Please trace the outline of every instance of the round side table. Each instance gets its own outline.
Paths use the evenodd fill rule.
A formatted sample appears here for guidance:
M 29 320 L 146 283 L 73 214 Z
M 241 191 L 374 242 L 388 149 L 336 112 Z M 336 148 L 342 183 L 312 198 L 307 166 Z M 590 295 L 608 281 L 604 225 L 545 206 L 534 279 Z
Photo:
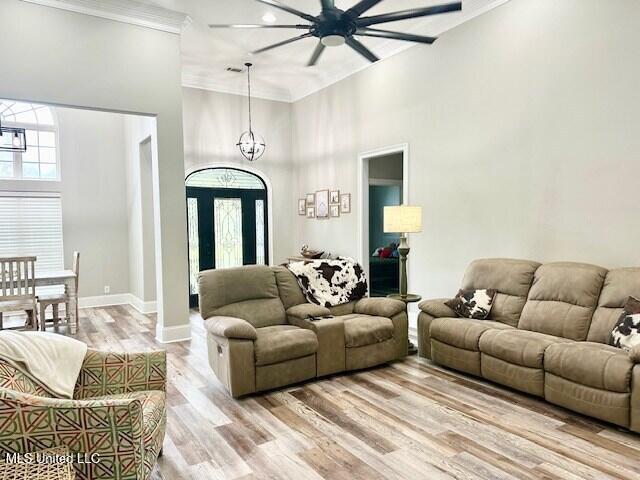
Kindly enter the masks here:
M 407 307 L 407 315 L 408 313 L 408 303 L 415 303 L 421 301 L 422 299 L 421 295 L 412 294 L 408 294 L 405 296 L 398 294 L 391 294 L 386 296 L 388 298 L 403 301 Z M 408 354 L 412 355 L 417 353 L 417 348 L 409 339 L 408 344 Z

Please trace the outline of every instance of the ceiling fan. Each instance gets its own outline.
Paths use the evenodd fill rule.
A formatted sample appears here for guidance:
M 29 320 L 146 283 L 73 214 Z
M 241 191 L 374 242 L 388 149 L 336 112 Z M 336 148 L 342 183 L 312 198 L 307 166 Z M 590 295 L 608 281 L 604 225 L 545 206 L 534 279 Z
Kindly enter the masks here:
M 255 0 L 302 18 L 310 23 L 291 25 L 269 25 L 235 24 L 228 25 L 212 24 L 210 28 L 240 28 L 250 29 L 259 28 L 308 30 L 303 34 L 262 48 L 252 53 L 257 54 L 307 38 L 314 37 L 318 38 L 319 42 L 306 66 L 315 66 L 326 47 L 340 46 L 346 43 L 351 48 L 371 62 L 377 62 L 379 58 L 353 36 L 379 37 L 427 44 L 431 44 L 438 38 L 378 29 L 369 27 L 384 23 L 457 11 L 462 10 L 462 3 L 458 2 L 434 6 L 406 10 L 371 16 L 362 16 L 369 10 L 384 0 L 362 0 L 348 10 L 344 11 L 335 7 L 335 0 L 320 0 L 322 8 L 321 14 L 314 16 L 303 12 L 274 0 Z

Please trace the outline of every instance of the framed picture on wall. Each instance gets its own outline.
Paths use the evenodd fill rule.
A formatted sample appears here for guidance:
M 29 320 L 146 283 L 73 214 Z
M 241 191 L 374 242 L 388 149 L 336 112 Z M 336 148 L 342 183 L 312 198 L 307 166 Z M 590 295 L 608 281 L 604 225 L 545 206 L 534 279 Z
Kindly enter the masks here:
M 303 198 L 298 200 L 298 214 L 302 216 L 306 215 L 306 199 Z
M 345 214 L 346 213 L 351 213 L 351 194 L 344 194 L 340 195 L 340 209 L 341 213 Z
M 307 193 L 309 194 L 306 194 L 306 206 L 308 207 L 315 206 L 315 194 L 311 193 Z
M 333 217 L 340 217 L 340 205 L 330 205 L 330 216 Z
M 315 195 L 315 210 L 316 218 L 320 219 L 324 219 L 329 218 L 329 190 L 323 190 L 321 191 L 317 191 Z
M 310 219 L 316 218 L 315 217 L 315 207 L 307 207 L 306 210 L 306 217 Z
M 330 191 L 330 196 L 329 203 L 332 205 L 339 205 L 340 203 L 340 190 Z

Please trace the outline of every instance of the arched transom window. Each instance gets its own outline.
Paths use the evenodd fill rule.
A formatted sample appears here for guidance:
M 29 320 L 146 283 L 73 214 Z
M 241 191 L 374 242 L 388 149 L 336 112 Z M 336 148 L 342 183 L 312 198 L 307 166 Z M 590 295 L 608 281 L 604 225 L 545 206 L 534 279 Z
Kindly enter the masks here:
M 0 178 L 7 179 L 24 179 L 59 180 L 60 174 L 58 155 L 57 128 L 53 112 L 50 107 L 43 105 L 5 100 L 0 100 L 0 117 L 2 126 L 24 128 L 26 131 L 27 151 L 22 153 L 18 152 L 0 152 Z

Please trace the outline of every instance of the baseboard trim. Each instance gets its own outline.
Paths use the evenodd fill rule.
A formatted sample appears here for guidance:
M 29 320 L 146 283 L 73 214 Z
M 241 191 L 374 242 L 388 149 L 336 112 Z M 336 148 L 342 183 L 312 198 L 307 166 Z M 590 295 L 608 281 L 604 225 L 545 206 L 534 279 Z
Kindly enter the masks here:
M 120 305 L 130 305 L 141 313 L 146 314 L 157 313 L 157 301 L 144 301 L 132 294 L 128 293 L 123 294 L 115 294 L 98 296 L 84 297 L 79 297 L 79 308 L 93 308 Z
M 137 310 L 141 313 L 146 314 L 157 313 L 157 301 L 144 301 L 137 297 L 132 294 L 128 294 L 130 295 L 130 304 Z
M 185 325 L 175 326 L 171 326 L 165 327 L 161 325 L 156 325 L 156 340 L 162 344 L 179 342 L 191 340 L 191 327 L 189 323 Z
M 117 294 L 96 296 L 86 297 L 80 297 L 78 301 L 78 305 L 80 309 L 87 308 L 92 308 L 108 306 L 130 304 L 130 294 L 126 293 L 127 294 Z

